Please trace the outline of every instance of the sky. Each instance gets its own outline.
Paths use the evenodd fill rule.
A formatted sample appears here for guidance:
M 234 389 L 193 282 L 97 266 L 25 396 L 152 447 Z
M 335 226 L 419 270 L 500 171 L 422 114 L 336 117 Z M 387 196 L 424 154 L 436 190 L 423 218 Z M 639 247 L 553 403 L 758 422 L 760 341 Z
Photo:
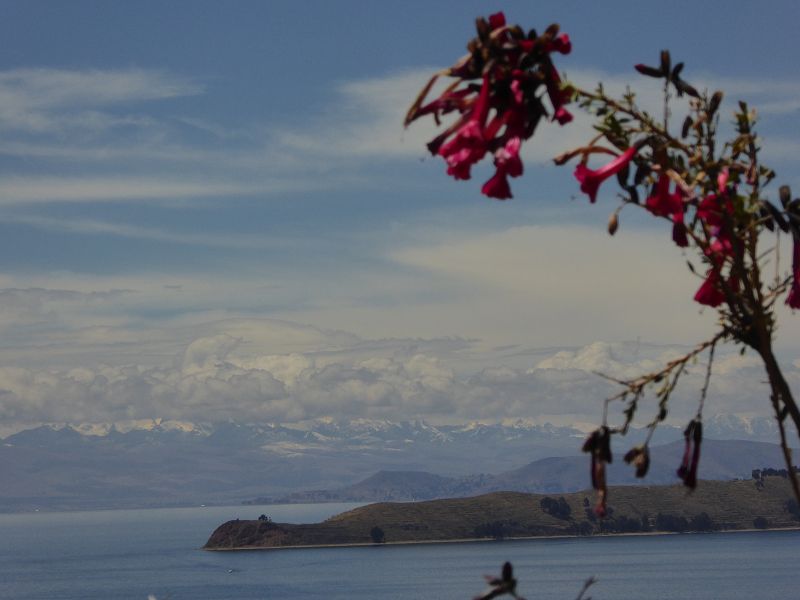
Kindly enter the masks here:
M 731 116 L 737 98 L 758 106 L 764 159 L 778 171 L 778 180 L 800 190 L 800 64 L 790 49 L 800 9 L 794 1 L 750 2 L 406 2 L 164 2 L 1 0 L 0 5 L 0 401 L 0 428 L 35 422 L 77 422 L 148 418 L 293 421 L 323 416 L 437 420 L 527 418 L 569 421 L 597 417 L 607 385 L 591 371 L 621 374 L 651 367 L 711 335 L 715 316 L 690 300 L 698 284 L 662 226 L 623 211 L 620 232 L 612 239 L 605 232 L 606 220 L 617 204 L 607 189 L 593 206 L 578 191 L 569 167 L 554 167 L 549 158 L 591 134 L 586 117 L 564 128 L 545 125 L 523 152 L 526 175 L 513 182 L 514 200 L 500 204 L 479 195 L 490 165 L 477 169 L 473 181 L 455 183 L 423 147 L 434 131 L 430 122 L 401 127 L 405 110 L 432 72 L 455 62 L 474 33 L 474 17 L 503 9 L 510 21 L 541 29 L 557 21 L 573 40 L 573 53 L 557 61 L 565 76 L 587 87 L 602 79 L 611 90 L 639 89 L 645 106 L 658 96 L 631 68 L 636 62 L 655 62 L 662 47 L 686 63 L 684 78 L 698 86 L 727 91 L 721 114 Z M 757 361 L 729 352 L 720 364 L 709 411 L 762 413 L 768 404 Z M 781 312 L 778 342 L 782 361 L 796 390 L 800 381 L 800 315 Z M 699 374 L 683 393 L 687 407 L 694 402 Z

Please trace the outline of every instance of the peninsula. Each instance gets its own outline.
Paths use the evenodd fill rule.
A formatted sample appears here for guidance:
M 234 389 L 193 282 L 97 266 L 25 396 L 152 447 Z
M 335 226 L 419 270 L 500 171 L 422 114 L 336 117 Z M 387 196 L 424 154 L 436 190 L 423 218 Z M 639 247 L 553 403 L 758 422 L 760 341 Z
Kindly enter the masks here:
M 417 543 L 548 536 L 585 536 L 603 534 L 791 528 L 800 527 L 800 512 L 786 478 L 769 476 L 760 479 L 723 482 L 704 480 L 692 494 L 681 486 L 620 486 L 611 488 L 608 516 L 599 520 L 592 511 L 593 494 L 589 492 L 555 495 L 497 492 L 475 497 L 435 500 L 423 502 L 370 504 L 335 516 L 316 524 L 296 524 L 274 523 L 265 516 L 256 520 L 236 520 L 225 523 L 215 530 L 204 547 L 208 550 L 242 550 L 299 547 L 364 545 L 386 543 Z

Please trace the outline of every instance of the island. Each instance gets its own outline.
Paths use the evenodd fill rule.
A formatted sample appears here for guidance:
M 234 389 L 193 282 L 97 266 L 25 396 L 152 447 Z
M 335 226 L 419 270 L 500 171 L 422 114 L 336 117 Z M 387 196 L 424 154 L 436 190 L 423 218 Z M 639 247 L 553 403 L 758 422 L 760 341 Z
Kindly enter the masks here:
M 264 514 L 260 519 L 227 521 L 213 532 L 203 549 L 217 551 L 466 541 L 527 538 L 550 536 L 584 536 L 612 534 L 725 531 L 800 527 L 800 510 L 786 477 L 768 476 L 756 480 L 720 481 L 702 481 L 696 490 L 690 493 L 683 486 L 620 486 L 611 488 L 608 515 L 602 519 L 596 517 L 592 509 L 593 492 L 552 495 L 511 492 L 497 492 L 474 497 L 401 503 L 389 502 L 370 504 L 332 517 L 321 523 L 311 524 L 274 523 Z

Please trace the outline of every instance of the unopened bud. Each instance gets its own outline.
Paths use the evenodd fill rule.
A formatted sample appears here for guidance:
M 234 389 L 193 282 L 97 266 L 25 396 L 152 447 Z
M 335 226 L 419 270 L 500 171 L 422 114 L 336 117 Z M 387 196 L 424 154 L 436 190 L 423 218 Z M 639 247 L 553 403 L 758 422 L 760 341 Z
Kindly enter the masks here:
M 634 466 L 636 470 L 636 477 L 641 478 L 645 477 L 649 468 L 650 460 L 648 446 L 637 446 L 629 450 L 624 457 L 625 462 Z
M 785 209 L 789 203 L 791 199 L 791 190 L 788 185 L 784 185 L 779 188 L 779 196 L 782 204 Z
M 709 102 L 709 106 L 708 111 L 711 116 L 716 112 L 720 105 L 723 98 L 723 92 L 717 90 L 712 96 Z
M 610 218 L 609 218 L 607 227 L 609 235 L 613 236 L 616 232 L 619 226 L 618 215 L 616 211 L 611 214 Z

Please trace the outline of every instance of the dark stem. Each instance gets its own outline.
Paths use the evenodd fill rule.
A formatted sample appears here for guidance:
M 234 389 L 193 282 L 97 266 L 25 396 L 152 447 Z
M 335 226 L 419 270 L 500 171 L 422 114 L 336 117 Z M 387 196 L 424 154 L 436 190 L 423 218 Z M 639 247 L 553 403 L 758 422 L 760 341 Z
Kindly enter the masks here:
M 789 386 L 784 377 L 772 350 L 770 339 L 760 347 L 756 348 L 764 363 L 772 393 L 771 398 L 781 437 L 781 445 L 790 479 L 796 499 L 800 502 L 800 483 L 795 472 L 792 458 L 785 430 L 786 417 L 789 416 L 800 434 L 800 411 L 794 399 Z

